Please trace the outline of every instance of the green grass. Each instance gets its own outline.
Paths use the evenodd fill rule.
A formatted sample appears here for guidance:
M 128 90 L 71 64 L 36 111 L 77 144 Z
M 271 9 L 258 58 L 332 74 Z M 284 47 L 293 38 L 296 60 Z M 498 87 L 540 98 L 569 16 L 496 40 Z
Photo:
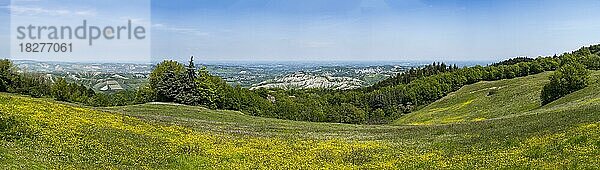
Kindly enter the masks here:
M 446 108 L 452 104 L 442 104 L 443 100 L 460 104 L 487 93 L 480 90 L 502 85 L 509 85 L 495 92 L 497 102 L 520 107 L 504 109 L 514 111 L 509 113 L 490 109 L 499 105 L 479 108 L 489 111 L 485 121 L 467 119 L 453 123 L 434 122 L 430 125 L 380 125 L 374 126 L 302 122 L 254 117 L 231 111 L 218 111 L 197 107 L 162 104 L 147 104 L 122 107 L 100 108 L 86 108 L 52 101 L 0 93 L 1 122 L 10 125 L 0 131 L 3 137 L 0 141 L 0 169 L 64 168 L 179 169 L 312 169 L 326 168 L 347 169 L 415 169 L 464 169 L 499 168 L 518 169 L 541 168 L 571 168 L 592 169 L 600 166 L 600 88 L 598 83 L 541 108 L 538 99 L 520 100 L 521 103 L 510 101 L 509 93 L 524 94 L 516 97 L 533 96 L 540 91 L 528 87 L 540 88 L 548 73 L 518 79 L 481 83 L 466 87 L 424 109 Z M 469 105 L 456 110 L 463 112 L 471 106 L 484 104 L 474 99 Z M 475 118 L 483 116 L 472 113 L 457 113 Z M 445 115 L 433 114 L 441 120 L 446 119 Z M 531 86 L 512 86 L 529 82 Z
M 212 110 L 201 107 L 196 107 L 168 104 L 144 104 L 138 105 L 120 107 L 98 108 L 101 110 L 139 118 L 150 122 L 171 125 L 177 125 L 193 129 L 199 131 L 226 134 L 273 137 L 301 137 L 321 139 L 339 138 L 352 139 L 371 139 L 380 138 L 386 135 L 386 130 L 399 128 L 394 126 L 375 126 L 344 124 L 304 122 L 251 116 L 235 111 L 217 110 Z
M 544 73 L 525 77 L 490 82 L 486 81 L 463 87 L 459 90 L 417 111 L 407 115 L 394 122 L 394 124 L 422 125 L 445 124 L 465 122 L 471 122 L 495 119 L 522 114 L 537 109 L 541 107 L 540 93 L 544 85 L 548 82 L 548 78 L 551 72 Z M 567 102 L 573 99 L 582 99 L 586 95 L 594 93 L 590 87 L 579 93 L 574 93 L 579 95 L 570 95 L 546 106 L 546 108 L 562 102 Z M 592 76 L 593 78 L 592 82 L 596 82 L 596 77 L 600 76 L 600 72 L 593 72 Z

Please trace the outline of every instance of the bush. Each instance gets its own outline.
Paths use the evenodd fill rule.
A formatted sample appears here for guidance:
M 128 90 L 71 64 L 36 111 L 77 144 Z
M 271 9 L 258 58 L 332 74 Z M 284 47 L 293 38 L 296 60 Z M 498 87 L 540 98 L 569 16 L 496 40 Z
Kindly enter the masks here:
M 585 65 L 586 65 L 588 69 L 593 70 L 600 70 L 600 56 L 599 56 L 595 54 L 591 54 L 591 55 L 586 56 L 585 61 Z
M 157 95 L 155 90 L 151 88 L 148 84 L 146 84 L 139 87 L 136 94 L 136 99 L 134 100 L 138 103 L 145 103 L 149 102 L 156 101 Z
M 566 95 L 586 87 L 588 82 L 589 73 L 582 64 L 576 63 L 567 63 L 559 68 L 557 71 L 550 76 L 550 83 L 544 86 L 541 95 L 542 104 L 545 105 Z
M 179 82 L 175 80 L 177 80 L 179 75 L 185 74 L 185 67 L 181 64 L 175 61 L 167 60 L 158 64 L 153 70 L 150 75 L 149 80 L 150 88 L 154 89 L 156 93 L 156 100 L 166 102 L 171 102 L 175 100 L 175 96 L 178 94 L 177 90 L 179 90 L 180 86 Z
M 7 92 L 9 88 L 9 87 L 12 83 L 13 77 L 14 79 L 14 67 L 11 61 L 10 61 L 6 59 L 2 59 L 1 61 L 0 59 L 0 92 Z

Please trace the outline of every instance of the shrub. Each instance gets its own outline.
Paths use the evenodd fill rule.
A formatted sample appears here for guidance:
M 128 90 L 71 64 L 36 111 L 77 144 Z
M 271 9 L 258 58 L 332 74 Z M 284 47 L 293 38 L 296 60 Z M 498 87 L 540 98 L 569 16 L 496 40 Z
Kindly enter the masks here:
M 14 74 L 14 67 L 12 63 L 8 60 L 6 59 L 2 59 L 4 60 L 0 60 L 0 92 L 7 92 L 9 88 L 9 87 L 12 83 L 12 81 Z
M 593 70 L 600 70 L 600 56 L 595 54 L 591 54 L 591 55 L 586 56 L 585 61 L 585 65 L 586 65 L 588 69 Z
M 550 76 L 550 83 L 544 86 L 541 95 L 542 104 L 544 105 L 549 103 L 562 97 L 573 92 L 584 88 L 587 86 L 589 73 L 582 64 L 576 63 L 567 63 L 559 68 L 557 71 Z
M 155 89 L 157 101 L 164 101 L 169 102 L 174 101 L 177 93 L 176 91 L 179 87 L 177 80 L 177 76 L 185 73 L 185 67 L 181 64 L 175 61 L 167 60 L 158 64 L 153 70 L 150 75 L 149 80 L 150 88 Z

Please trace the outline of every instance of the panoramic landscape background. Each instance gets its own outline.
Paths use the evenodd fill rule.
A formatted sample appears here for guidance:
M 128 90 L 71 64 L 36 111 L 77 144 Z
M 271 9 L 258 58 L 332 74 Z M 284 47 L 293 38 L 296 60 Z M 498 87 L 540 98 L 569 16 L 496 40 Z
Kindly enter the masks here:
M 49 57 L 43 60 L 11 55 L 10 26 L 0 26 L 0 168 L 6 169 L 597 169 L 600 165 L 600 22 L 596 21 L 600 7 L 598 1 L 510 1 L 352 0 L 254 1 L 234 0 L 212 1 L 156 1 L 151 1 L 152 25 L 152 56 L 140 56 L 150 61 L 109 62 L 125 60 L 110 55 L 94 61 Z M 78 15 L 83 14 L 96 18 L 94 11 L 108 10 L 82 1 L 42 1 L 63 3 L 58 10 L 45 6 L 16 6 L 14 1 L 0 0 L 0 22 L 8 23 L 15 11 L 42 16 Z M 41 1 L 18 1 L 35 4 Z

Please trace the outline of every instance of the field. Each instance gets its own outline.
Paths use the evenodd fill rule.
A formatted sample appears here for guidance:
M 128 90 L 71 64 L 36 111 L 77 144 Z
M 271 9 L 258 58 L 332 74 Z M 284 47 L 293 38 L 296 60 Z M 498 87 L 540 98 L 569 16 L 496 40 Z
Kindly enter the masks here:
M 480 82 L 473 85 L 462 88 L 458 91 L 450 94 L 442 99 L 437 101 L 418 111 L 403 117 L 394 123 L 401 124 L 411 124 L 415 125 L 426 124 L 444 124 L 460 122 L 468 122 L 479 121 L 504 117 L 522 113 L 539 108 L 541 104 L 540 94 L 544 85 L 548 82 L 549 72 L 525 77 L 490 82 L 486 81 Z
M 255 117 L 232 111 L 218 111 L 197 107 L 160 103 L 108 108 L 89 108 L 42 99 L 37 99 L 9 94 L 0 94 L 0 169 L 58 168 L 106 168 L 199 169 L 314 169 L 321 168 L 354 169 L 370 168 L 377 169 L 413 168 L 438 169 L 511 168 L 576 168 L 589 169 L 598 168 L 600 164 L 600 84 L 597 79 L 600 73 L 594 71 L 592 85 L 543 107 L 539 103 L 539 93 L 549 74 L 545 73 L 516 79 L 477 83 L 466 87 L 390 125 L 356 125 L 301 122 Z

